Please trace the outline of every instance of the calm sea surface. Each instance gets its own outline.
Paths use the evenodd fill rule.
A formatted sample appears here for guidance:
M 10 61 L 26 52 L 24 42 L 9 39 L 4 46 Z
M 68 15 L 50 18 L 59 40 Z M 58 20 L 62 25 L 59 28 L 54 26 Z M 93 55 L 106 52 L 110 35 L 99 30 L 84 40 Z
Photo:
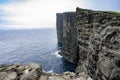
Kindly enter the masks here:
M 1 30 L 0 33 L 0 64 L 17 63 L 26 64 L 31 62 L 35 62 L 40 63 L 45 71 L 53 72 L 58 73 L 62 73 L 66 71 L 74 71 L 76 67 L 76 65 L 74 65 L 65 60 L 63 57 L 58 54 L 57 45 L 57 41 L 56 30 L 54 29 L 35 29 L 33 30 Z

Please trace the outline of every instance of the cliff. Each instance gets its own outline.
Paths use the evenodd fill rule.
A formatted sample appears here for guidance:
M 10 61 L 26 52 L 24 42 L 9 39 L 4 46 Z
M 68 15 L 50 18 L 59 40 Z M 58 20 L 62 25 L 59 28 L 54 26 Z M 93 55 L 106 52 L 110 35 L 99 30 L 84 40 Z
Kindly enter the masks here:
M 77 34 L 76 36 L 77 32 L 77 29 L 75 24 L 76 22 L 76 16 L 75 18 L 76 14 L 75 12 L 67 12 L 62 14 L 58 13 L 57 16 L 57 29 L 58 43 L 59 44 L 63 47 L 60 48 L 62 48 L 61 55 L 66 56 L 65 58 L 69 61 L 75 63 L 73 62 L 77 63 L 78 62 L 77 59 L 78 61 L 77 57 L 78 59 L 77 51 L 78 53 L 77 40 Z
M 90 10 L 77 8 L 76 10 L 76 14 L 75 12 L 71 12 L 61 13 L 57 14 L 57 30 L 58 40 L 61 45 L 61 51 L 60 53 L 64 58 L 73 63 L 78 64 L 78 66 L 76 70 L 76 73 L 84 72 L 89 75 L 95 80 L 120 80 L 120 14 L 110 13 L 112 12 L 96 11 Z

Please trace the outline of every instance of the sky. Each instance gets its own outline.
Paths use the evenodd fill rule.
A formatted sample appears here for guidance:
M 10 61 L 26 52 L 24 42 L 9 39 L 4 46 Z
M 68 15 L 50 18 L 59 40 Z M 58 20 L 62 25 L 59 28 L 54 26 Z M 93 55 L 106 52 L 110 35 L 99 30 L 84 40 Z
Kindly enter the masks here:
M 42 28 L 55 28 L 56 26 L 56 13 L 60 13 L 64 12 L 75 11 L 76 9 L 76 7 L 84 8 L 85 9 L 100 10 L 115 11 L 119 11 L 120 13 L 120 0 L 0 0 L 0 29 L 25 29 Z

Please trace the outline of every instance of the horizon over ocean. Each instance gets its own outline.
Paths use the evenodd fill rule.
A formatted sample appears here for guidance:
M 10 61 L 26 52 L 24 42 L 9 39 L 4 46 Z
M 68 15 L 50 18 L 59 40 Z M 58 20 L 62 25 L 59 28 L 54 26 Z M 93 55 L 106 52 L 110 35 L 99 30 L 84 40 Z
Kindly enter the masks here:
M 10 64 L 14 63 L 26 64 L 32 62 L 36 62 L 40 64 L 42 64 L 41 65 L 45 71 L 58 73 L 62 73 L 66 71 L 70 71 L 74 72 L 76 67 L 77 66 L 73 64 L 64 59 L 63 57 L 58 54 L 57 38 L 56 34 L 56 29 L 54 28 L 49 29 L 45 28 L 47 29 L 36 29 L 14 30 L 0 30 L 0 64 Z

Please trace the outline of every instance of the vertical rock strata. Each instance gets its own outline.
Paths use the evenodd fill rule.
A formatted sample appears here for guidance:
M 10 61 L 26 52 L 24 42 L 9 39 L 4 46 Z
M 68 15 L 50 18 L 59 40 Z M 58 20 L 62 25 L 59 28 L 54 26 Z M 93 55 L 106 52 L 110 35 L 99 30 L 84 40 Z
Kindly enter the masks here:
M 62 36 L 61 39 L 62 39 L 61 41 L 58 37 L 58 41 L 60 40 L 62 44 L 61 53 L 67 60 L 73 62 L 71 63 L 76 63 L 78 64 L 78 68 L 76 70 L 78 73 L 82 71 L 86 72 L 88 74 L 95 80 L 120 80 L 120 14 L 114 14 L 109 12 L 95 11 L 77 8 L 76 14 L 74 13 L 65 13 L 61 14 L 62 19 L 61 20 L 62 24 L 60 29 L 58 29 L 59 25 L 57 25 L 57 31 L 61 30 L 62 33 L 59 35 L 59 31 L 57 36 Z M 59 20 L 56 22 L 59 23 Z M 75 14 L 73 15 L 70 14 Z M 58 16 L 57 18 L 59 18 Z
M 63 34 L 63 29 L 62 31 L 63 28 L 62 15 L 61 13 L 57 13 L 57 22 L 56 20 L 57 23 L 56 24 L 57 28 L 56 26 L 57 32 L 58 45 L 59 46 L 61 47 L 62 45 L 62 39 L 63 41 L 62 37 L 63 38 L 62 32 Z
M 95 80 L 119 80 L 120 78 L 120 72 L 119 70 L 120 68 L 119 63 L 120 65 L 119 59 L 120 61 L 120 15 L 113 14 L 111 13 L 88 10 L 85 10 L 77 8 L 76 16 L 77 32 L 77 40 L 79 48 L 79 62 L 78 64 L 84 68 L 85 68 L 84 70 Z
M 78 56 L 77 51 L 78 53 L 77 42 L 77 34 L 76 36 L 77 32 L 76 23 L 75 25 L 76 21 L 76 13 L 74 12 L 67 12 L 62 14 L 58 13 L 57 16 L 57 30 L 58 40 L 58 44 L 62 46 L 62 49 L 60 54 L 67 57 L 64 57 L 71 62 L 76 63 L 78 62 Z

